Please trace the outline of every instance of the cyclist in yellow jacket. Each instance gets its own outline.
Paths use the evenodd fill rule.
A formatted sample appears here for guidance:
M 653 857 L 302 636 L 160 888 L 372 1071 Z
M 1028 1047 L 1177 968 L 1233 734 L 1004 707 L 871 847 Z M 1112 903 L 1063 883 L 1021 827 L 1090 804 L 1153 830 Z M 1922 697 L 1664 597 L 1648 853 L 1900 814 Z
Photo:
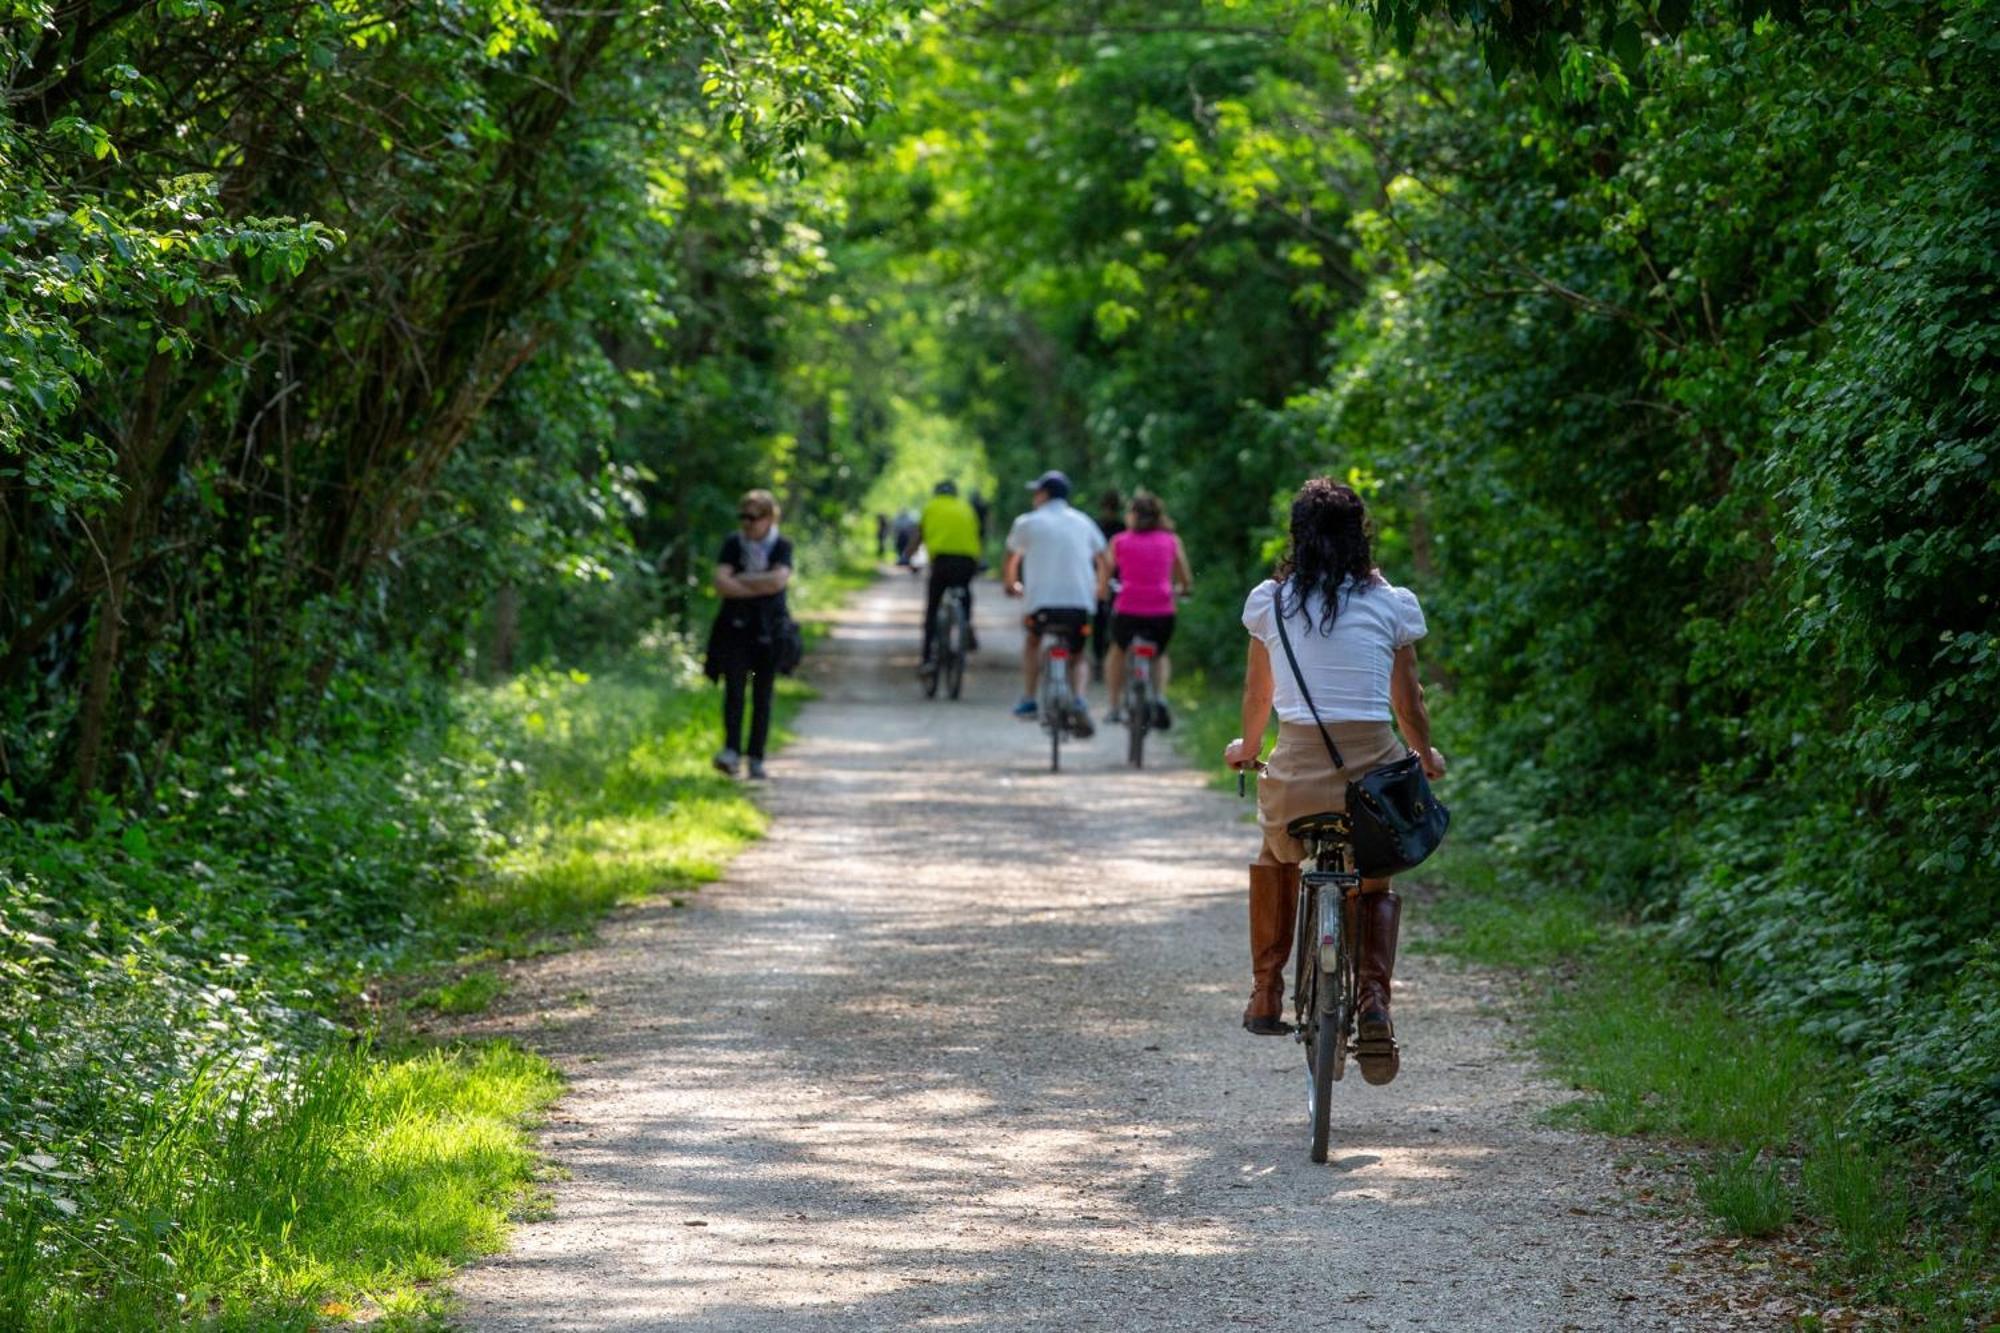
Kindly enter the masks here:
M 935 669 L 934 620 L 945 591 L 953 586 L 966 588 L 968 619 L 968 648 L 977 649 L 977 639 L 970 626 L 972 582 L 978 572 L 981 549 L 978 515 L 971 504 L 959 496 L 953 480 L 939 482 L 919 518 L 921 544 L 928 553 L 930 571 L 922 633 L 922 670 Z

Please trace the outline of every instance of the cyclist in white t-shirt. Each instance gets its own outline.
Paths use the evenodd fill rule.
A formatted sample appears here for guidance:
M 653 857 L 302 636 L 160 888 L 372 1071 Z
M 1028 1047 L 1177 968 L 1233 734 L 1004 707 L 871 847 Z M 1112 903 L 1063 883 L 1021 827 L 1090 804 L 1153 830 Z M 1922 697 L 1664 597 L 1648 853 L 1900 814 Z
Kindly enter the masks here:
M 1347 782 L 1413 751 L 1432 780 L 1444 776 L 1445 759 L 1431 744 L 1429 719 L 1416 669 L 1415 644 L 1428 630 L 1415 594 L 1388 583 L 1373 563 L 1363 502 L 1351 487 L 1319 477 L 1302 486 L 1290 510 L 1290 548 L 1273 579 L 1257 584 L 1246 600 L 1242 621 L 1251 635 L 1242 705 L 1242 734 L 1225 749 L 1224 762 L 1239 769 L 1255 762 L 1270 713 L 1275 705 L 1281 734 L 1257 793 L 1264 848 L 1249 869 L 1253 989 L 1243 1026 L 1259 1036 L 1289 1032 L 1280 1017 L 1284 966 L 1291 949 L 1303 846 L 1286 829 L 1294 818 L 1344 807 Z M 1363 879 L 1357 905 L 1358 1059 L 1368 1083 L 1387 1083 L 1399 1066 L 1389 1010 L 1401 906 L 1387 879 Z M 1280 614 L 1313 703 L 1308 706 L 1277 637 Z M 1337 771 L 1312 716 L 1315 705 L 1346 765 Z
M 1073 706 L 1068 728 L 1079 738 L 1087 738 L 1095 732 L 1084 700 L 1089 678 L 1089 659 L 1082 649 L 1095 607 L 1099 556 L 1107 545 L 1095 521 L 1069 506 L 1070 482 L 1063 472 L 1050 470 L 1029 485 L 1034 509 L 1017 517 L 1007 537 L 1003 585 L 1008 596 L 1025 597 L 1024 695 L 1013 711 L 1017 718 L 1034 719 L 1043 633 L 1060 633 L 1068 640 Z

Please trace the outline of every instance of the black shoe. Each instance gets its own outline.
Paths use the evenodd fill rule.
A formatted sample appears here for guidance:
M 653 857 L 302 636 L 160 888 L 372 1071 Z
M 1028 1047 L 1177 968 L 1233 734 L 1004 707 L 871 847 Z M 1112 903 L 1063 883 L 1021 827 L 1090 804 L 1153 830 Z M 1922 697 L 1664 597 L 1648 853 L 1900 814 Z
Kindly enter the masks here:
M 1167 704 L 1163 701 L 1155 701 L 1153 708 L 1152 726 L 1154 730 L 1165 731 L 1171 729 L 1172 721 Z
M 1080 706 L 1071 709 L 1068 722 L 1070 732 L 1077 740 L 1085 740 L 1094 737 L 1095 727 L 1085 709 Z
M 968 653 L 978 651 L 979 645 L 977 636 L 968 629 L 965 642 L 965 649 Z

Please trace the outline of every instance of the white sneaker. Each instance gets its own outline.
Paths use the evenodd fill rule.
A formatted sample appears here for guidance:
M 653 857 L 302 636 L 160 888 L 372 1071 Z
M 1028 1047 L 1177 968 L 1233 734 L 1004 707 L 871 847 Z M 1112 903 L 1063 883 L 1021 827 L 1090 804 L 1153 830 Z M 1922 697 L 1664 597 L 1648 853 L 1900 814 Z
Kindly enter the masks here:
M 712 766 L 725 775 L 733 777 L 737 774 L 740 756 L 736 750 L 725 747 L 713 755 Z

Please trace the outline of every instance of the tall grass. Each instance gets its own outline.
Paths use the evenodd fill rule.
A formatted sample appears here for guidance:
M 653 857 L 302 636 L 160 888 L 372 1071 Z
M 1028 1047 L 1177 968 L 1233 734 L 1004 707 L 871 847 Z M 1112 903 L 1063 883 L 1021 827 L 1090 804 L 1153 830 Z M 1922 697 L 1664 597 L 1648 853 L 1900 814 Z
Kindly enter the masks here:
M 1806 1243 L 1823 1255 L 1813 1285 L 1833 1302 L 1881 1306 L 1925 1327 L 1984 1328 L 2000 1315 L 2000 1206 L 1936 1171 L 1911 1150 L 1867 1135 L 1851 1111 L 1859 1071 L 1845 1063 L 1839 1048 L 1743 1006 L 1722 979 L 1675 959 L 1650 931 L 1622 921 L 1578 892 L 1527 885 L 1508 876 L 1490 844 L 1471 842 L 1448 849 L 1425 876 L 1440 889 L 1431 909 L 1446 933 L 1428 948 L 1519 972 L 1534 1044 L 1553 1073 L 1585 1094 L 1554 1114 L 1597 1131 L 1661 1141 L 1687 1156 L 1695 1200 L 1726 1234 L 1755 1239 L 1783 1236 Z
M 62 1333 L 176 1326 L 283 1330 L 312 1328 L 331 1313 L 410 1314 L 437 1310 L 436 1297 L 415 1285 L 444 1276 L 453 1263 L 496 1246 L 523 1195 L 534 1161 L 521 1130 L 558 1091 L 559 1081 L 543 1060 L 503 1044 L 382 1057 L 343 1042 L 287 1069 L 213 1065 L 147 1109 L 110 1167 L 67 1199 L 50 1196 L 0 1215 L 0 1253 L 10 1256 L 0 1280 L 0 1326 Z
M 537 1058 L 506 1046 L 379 1049 L 342 1026 L 384 982 L 438 1013 L 474 1012 L 502 991 L 488 959 L 573 937 L 607 908 L 655 893 L 683 894 L 713 876 L 765 823 L 749 792 L 708 767 L 719 733 L 719 700 L 681 654 L 665 651 L 602 674 L 538 672 L 457 695 L 451 727 L 412 735 L 402 753 L 356 756 L 364 781 L 346 782 L 343 756 L 269 757 L 225 771 L 198 811 L 77 840 L 65 830 L 15 831 L 31 880 L 0 879 L 0 1330 L 118 1332 L 175 1326 L 291 1331 L 353 1318 L 425 1323 L 441 1308 L 432 1285 L 466 1257 L 497 1247 L 534 1167 L 524 1127 L 557 1090 L 555 1074 Z M 791 682 L 781 689 L 781 721 L 804 692 Z

